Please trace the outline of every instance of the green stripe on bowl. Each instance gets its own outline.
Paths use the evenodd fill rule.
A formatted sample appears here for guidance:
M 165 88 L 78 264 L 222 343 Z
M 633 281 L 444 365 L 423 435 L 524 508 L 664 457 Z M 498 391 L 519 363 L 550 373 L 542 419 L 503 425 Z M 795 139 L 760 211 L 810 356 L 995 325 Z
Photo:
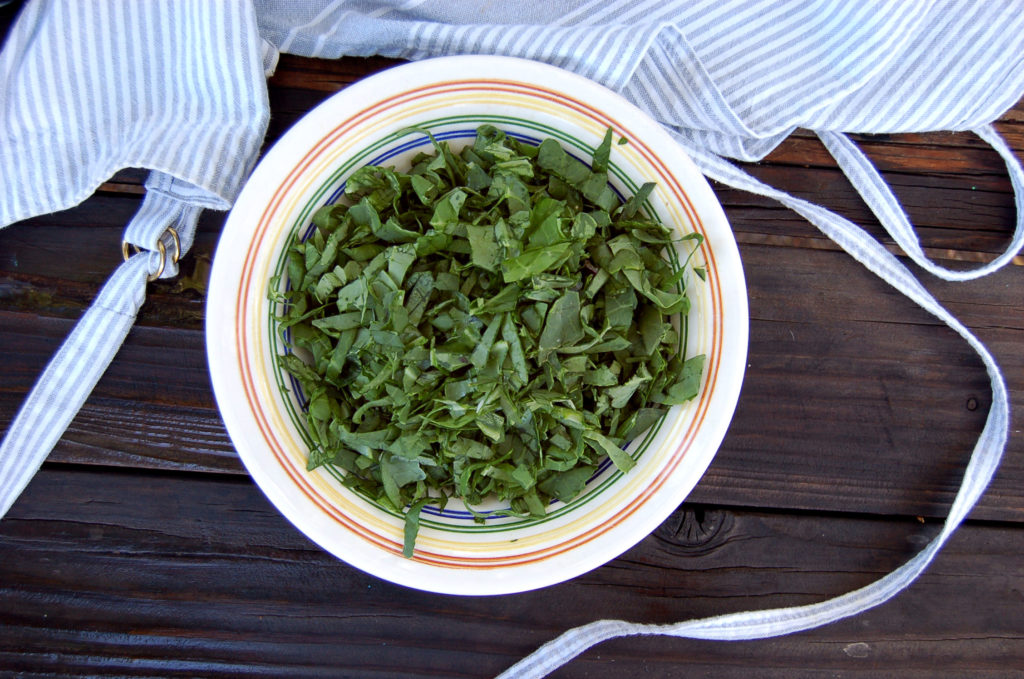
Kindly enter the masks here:
M 420 525 L 451 533 L 498 533 L 538 526 L 552 521 L 591 502 L 622 477 L 622 472 L 612 468 L 611 473 L 604 472 L 599 482 L 568 504 L 557 502 L 544 518 L 501 517 L 494 522 L 480 524 L 459 518 L 459 523 L 450 523 L 421 514 Z M 300 210 L 287 237 L 288 244 L 300 233 L 309 228 L 312 216 L 340 186 L 343 179 L 400 139 L 418 133 L 406 128 L 385 136 L 354 153 L 318 186 Z M 595 149 L 566 132 L 541 123 L 512 116 L 482 114 L 440 117 L 417 123 L 416 128 L 429 130 L 460 125 L 477 126 L 491 124 L 501 129 L 503 125 L 535 131 L 541 137 L 553 138 L 589 157 Z M 275 361 L 272 366 L 274 380 L 283 398 L 286 412 L 308 449 L 315 445 L 308 433 L 306 419 L 288 384 L 286 374 Z M 284 353 L 275 317 L 276 306 L 272 305 L 266 319 L 272 357 Z M 609 172 L 631 195 L 640 188 L 616 163 L 609 162 Z M 633 459 L 639 459 L 664 424 L 663 416 L 647 433 L 632 455 Z M 348 488 L 376 508 L 400 521 L 404 520 L 404 513 L 382 505 L 364 493 Z M 275 279 L 286 280 L 287 246 L 279 255 L 271 274 Z M 688 332 L 688 320 L 682 316 L 677 352 L 683 356 Z M 344 472 L 331 464 L 321 468 L 343 486 Z M 670 264 L 677 272 L 680 264 L 675 248 L 666 248 Z M 650 214 L 655 214 L 648 200 L 643 207 Z M 424 137 L 424 147 L 431 143 Z

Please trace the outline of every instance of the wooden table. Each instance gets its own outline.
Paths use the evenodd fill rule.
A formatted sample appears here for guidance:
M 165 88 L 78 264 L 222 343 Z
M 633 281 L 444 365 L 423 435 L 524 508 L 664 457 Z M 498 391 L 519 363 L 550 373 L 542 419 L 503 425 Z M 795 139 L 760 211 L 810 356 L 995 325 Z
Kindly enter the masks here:
M 750 297 L 751 339 L 745 387 L 729 434 L 703 480 L 667 522 L 621 557 L 571 582 L 520 595 L 474 598 L 436 595 L 402 588 L 362 573 L 319 549 L 282 518 L 247 477 L 214 405 L 204 351 L 204 277 L 225 216 L 207 211 L 180 279 L 153 283 L 135 329 L 94 393 L 29 487 L 0 524 L 0 675 L 184 676 L 491 677 L 567 628 L 606 617 L 661 623 L 740 610 L 817 602 L 871 582 L 901 564 L 937 531 L 989 408 L 989 389 L 981 363 L 959 337 L 862 268 L 800 217 L 770 201 L 715 185 L 739 241 Z M 990 347 L 1006 374 L 1014 405 L 1013 433 L 999 474 L 968 521 L 921 579 L 889 604 L 825 628 L 778 639 L 730 644 L 657 638 L 612 641 L 596 647 L 556 673 L 556 677 L 1024 677 L 1024 300 L 1024 270 L 1018 261 L 977 283 L 945 284 L 922 273 L 925 284 Z M 144 172 L 126 169 L 77 208 L 0 230 L 0 427 L 6 427 L 39 373 L 120 259 L 121 231 L 140 203 Z M 934 258 L 953 267 L 989 260 L 1007 244 L 1014 219 L 1013 196 L 997 154 L 967 133 L 857 138 L 898 194 Z M 815 138 L 799 132 L 750 172 L 776 186 L 833 208 L 890 243 Z M 378 59 L 323 62 L 284 56 L 269 88 L 273 114 L 268 143 L 329 94 L 393 62 Z M 1024 155 L 1024 103 L 997 124 L 1018 154 Z M 0 10 L 4 31 L 14 12 L 10 7 Z

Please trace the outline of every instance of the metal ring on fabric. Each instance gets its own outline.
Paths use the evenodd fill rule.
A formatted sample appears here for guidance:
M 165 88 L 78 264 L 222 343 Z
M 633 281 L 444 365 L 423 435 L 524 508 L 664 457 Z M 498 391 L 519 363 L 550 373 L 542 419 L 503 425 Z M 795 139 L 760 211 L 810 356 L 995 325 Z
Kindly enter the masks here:
M 160 256 L 160 264 L 158 270 L 146 278 L 148 283 L 157 280 L 162 274 L 166 266 L 167 252 L 168 251 L 161 237 L 157 242 L 157 250 Z M 170 234 L 174 248 L 172 259 L 172 263 L 177 264 L 181 254 L 180 240 L 177 231 L 172 227 L 168 227 L 167 232 Z M 136 254 L 142 251 L 139 247 L 126 241 L 122 241 L 122 255 L 126 262 L 132 254 L 129 250 L 134 249 Z

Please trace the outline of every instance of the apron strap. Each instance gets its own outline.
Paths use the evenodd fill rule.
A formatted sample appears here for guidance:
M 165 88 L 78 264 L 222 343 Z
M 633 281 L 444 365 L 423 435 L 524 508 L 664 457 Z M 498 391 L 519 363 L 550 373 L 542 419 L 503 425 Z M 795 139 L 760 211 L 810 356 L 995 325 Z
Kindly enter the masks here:
M 925 569 L 981 496 L 999 465 L 1009 432 L 1009 403 L 1007 389 L 996 361 L 981 342 L 931 295 L 902 263 L 864 230 L 842 217 L 812 203 L 796 198 L 763 183 L 722 158 L 690 148 L 690 155 L 708 177 L 737 188 L 775 199 L 805 217 L 858 261 L 884 280 L 938 318 L 964 338 L 982 359 L 990 379 L 993 399 L 985 425 L 967 466 L 963 480 L 940 533 L 920 552 L 903 565 L 871 584 L 843 595 L 810 605 L 743 612 L 665 625 L 638 624 L 619 620 L 603 620 L 572 629 L 544 645 L 502 673 L 498 679 L 535 679 L 545 676 L 595 644 L 617 637 L 643 635 L 662 635 L 697 639 L 729 641 L 759 639 L 789 634 L 821 626 L 862 612 L 883 603 L 911 584 Z M 1020 204 L 1019 174 L 1014 182 Z M 1020 222 L 1015 241 L 1020 238 Z
M 157 190 L 150 190 L 146 195 L 140 208 L 127 228 L 123 249 L 125 260 L 113 273 L 39 378 L 11 424 L 0 446 L 0 517 L 4 516 L 37 471 L 84 403 L 124 341 L 144 300 L 147 281 L 176 275 L 178 260 L 192 243 L 200 209 Z M 150 179 L 163 180 L 155 171 Z
M 972 131 L 992 146 L 1004 160 L 1014 189 L 1017 212 L 1016 226 L 1010 243 L 1004 252 L 986 265 L 970 270 L 953 270 L 940 266 L 926 257 L 916 233 L 907 216 L 888 185 L 868 158 L 846 135 L 835 132 L 817 132 L 818 136 L 882 225 L 907 255 L 922 268 L 942 279 L 952 281 L 972 280 L 990 274 L 1009 262 L 1018 254 L 1024 244 L 1024 171 L 1010 148 L 991 125 L 984 125 Z

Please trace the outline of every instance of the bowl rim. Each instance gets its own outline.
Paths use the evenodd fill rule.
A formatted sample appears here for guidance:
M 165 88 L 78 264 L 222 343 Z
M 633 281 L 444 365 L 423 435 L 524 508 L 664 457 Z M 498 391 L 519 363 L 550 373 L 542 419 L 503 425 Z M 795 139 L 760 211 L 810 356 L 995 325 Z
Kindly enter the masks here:
M 543 63 L 511 57 L 485 56 L 457 56 L 429 59 L 396 66 L 366 78 L 333 95 L 302 117 L 269 149 L 248 180 L 227 219 L 214 256 L 206 316 L 207 351 L 216 402 L 243 463 L 264 494 L 303 533 L 346 562 L 392 582 L 419 589 L 456 594 L 504 594 L 543 587 L 575 577 L 614 558 L 643 538 L 671 513 L 702 476 L 721 443 L 738 400 L 746 359 L 748 336 L 747 296 L 739 253 L 723 211 L 706 180 L 683 150 L 659 124 L 619 95 L 579 75 Z M 294 165 L 302 150 L 295 142 L 307 130 L 323 129 L 341 109 L 352 111 L 360 101 L 382 101 L 405 88 L 447 79 L 462 82 L 502 82 L 510 78 L 526 84 L 542 83 L 545 89 L 572 92 L 573 100 L 589 102 L 597 112 L 630 121 L 632 139 L 641 139 L 658 150 L 657 157 L 685 187 L 685 195 L 698 203 L 701 222 L 711 229 L 716 265 L 729 275 L 720 293 L 729 302 L 729 356 L 719 357 L 722 371 L 713 395 L 717 410 L 704 433 L 706 446 L 687 459 L 687 481 L 668 486 L 681 495 L 656 513 L 658 520 L 648 517 L 632 539 L 616 542 L 608 552 L 545 571 L 534 569 L 525 580 L 510 570 L 484 572 L 480 578 L 469 578 L 459 569 L 441 569 L 382 550 L 377 553 L 340 553 L 325 539 L 323 526 L 308 518 L 308 509 L 288 492 L 289 479 L 260 463 L 248 450 L 244 431 L 253 421 L 233 395 L 238 393 L 237 376 L 229 369 L 239 348 L 230 326 L 239 320 L 210 310 L 230 308 L 231 293 L 246 282 L 230 280 L 239 269 L 238 249 L 224 245 L 246 236 L 250 206 L 267 202 L 267 194 Z

